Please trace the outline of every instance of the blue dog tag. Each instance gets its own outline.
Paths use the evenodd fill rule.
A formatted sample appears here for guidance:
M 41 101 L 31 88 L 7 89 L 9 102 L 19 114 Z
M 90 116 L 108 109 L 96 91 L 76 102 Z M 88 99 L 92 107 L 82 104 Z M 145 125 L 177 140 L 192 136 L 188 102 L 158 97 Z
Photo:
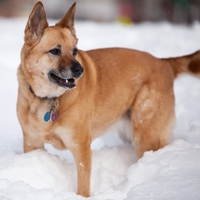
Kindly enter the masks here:
M 47 122 L 49 121 L 51 116 L 51 112 L 47 112 L 44 116 L 44 121 Z

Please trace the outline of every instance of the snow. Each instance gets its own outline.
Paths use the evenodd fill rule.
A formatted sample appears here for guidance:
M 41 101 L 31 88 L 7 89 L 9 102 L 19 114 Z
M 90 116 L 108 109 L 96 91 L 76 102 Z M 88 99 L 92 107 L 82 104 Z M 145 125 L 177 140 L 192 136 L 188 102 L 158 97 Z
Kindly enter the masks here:
M 200 199 L 200 97 L 200 80 L 188 75 L 181 75 L 175 82 L 174 89 L 176 97 L 176 112 L 177 120 L 173 130 L 173 137 L 169 145 L 155 152 L 150 151 L 145 153 L 141 159 L 137 160 L 134 148 L 131 144 L 122 141 L 112 128 L 108 134 L 96 140 L 92 144 L 93 153 L 92 164 L 91 191 L 91 196 L 88 200 L 150 200 L 166 200 L 170 199 L 181 200 L 196 200 Z M 0 18 L 0 70 L 1 74 L 0 85 L 1 96 L 0 101 L 0 111 L 1 115 L 0 128 L 0 200 L 82 200 L 86 198 L 76 195 L 76 168 L 72 154 L 68 151 L 59 151 L 47 144 L 46 146 L 47 151 L 43 150 L 37 150 L 24 154 L 22 133 L 16 115 L 17 82 L 16 75 L 17 68 L 20 62 L 20 50 L 23 43 L 23 31 L 26 23 L 26 19 L 6 19 Z M 146 51 L 158 57 L 169 57 L 192 53 L 200 48 L 200 22 L 195 22 L 192 26 L 176 25 L 177 26 L 165 22 L 154 24 L 150 23 L 136 24 L 125 26 L 120 24 L 114 23 L 101 24 L 92 22 L 77 22 L 76 26 L 79 43 L 78 47 L 85 50 L 93 48 L 98 48 L 115 46 L 133 48 Z M 51 20 L 51 24 L 55 22 Z

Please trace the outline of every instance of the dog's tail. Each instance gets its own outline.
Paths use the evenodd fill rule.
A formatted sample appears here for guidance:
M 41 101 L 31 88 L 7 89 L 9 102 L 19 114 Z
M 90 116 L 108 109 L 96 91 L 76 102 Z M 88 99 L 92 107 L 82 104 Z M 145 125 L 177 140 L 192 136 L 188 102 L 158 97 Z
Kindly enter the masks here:
M 182 73 L 187 73 L 197 77 L 200 78 L 200 50 L 192 54 L 180 57 L 174 58 L 169 58 L 167 59 L 170 63 L 173 69 L 175 77 Z

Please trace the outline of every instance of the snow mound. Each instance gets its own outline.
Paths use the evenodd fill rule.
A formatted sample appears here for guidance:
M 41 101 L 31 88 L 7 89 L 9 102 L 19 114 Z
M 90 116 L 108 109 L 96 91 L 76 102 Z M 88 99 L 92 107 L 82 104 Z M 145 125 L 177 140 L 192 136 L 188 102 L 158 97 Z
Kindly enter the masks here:
M 200 181 L 200 172 L 199 168 L 200 164 L 200 159 L 198 159 L 200 152 L 200 145 L 192 145 L 182 140 L 178 140 L 169 145 L 164 148 L 159 150 L 156 152 L 146 152 L 143 158 L 142 158 L 135 164 L 130 167 L 127 173 L 127 180 L 132 187 L 128 193 L 126 200 L 152 199 L 157 200 L 163 199 L 161 200 L 177 199 L 186 200 L 190 199 L 195 200 L 199 199 L 200 195 L 199 193 Z
M 11 183 L 23 182 L 33 188 L 37 189 L 50 188 L 54 188 L 54 191 L 57 192 L 63 190 L 72 190 L 69 174 L 66 173 L 65 167 L 62 163 L 58 157 L 50 155 L 46 151 L 42 150 L 36 150 L 29 153 L 24 154 L 20 155 L 13 153 L 6 156 L 0 160 L 0 179 L 6 180 Z
M 160 199 L 179 199 L 181 193 L 181 200 L 186 200 L 190 199 L 197 200 L 199 196 L 200 178 L 200 159 L 198 159 L 200 154 L 200 145 L 193 145 L 182 140 L 176 140 L 171 144 L 155 152 L 150 151 L 145 153 L 143 157 L 134 164 L 135 160 L 133 155 L 134 149 L 130 146 L 122 146 L 109 148 L 105 148 L 93 153 L 92 184 L 92 196 L 88 199 L 95 200 L 103 200 L 109 199 L 120 200 L 124 199 L 128 200 L 153 199 L 155 200 Z M 0 160 L 0 199 L 27 199 L 47 200 L 54 199 L 62 200 L 63 199 L 85 199 L 75 194 L 75 190 L 76 180 L 75 175 L 76 173 L 74 164 L 70 164 L 66 161 L 62 162 L 58 157 L 54 156 L 43 150 L 36 150 L 29 153 L 20 155 L 15 153 L 11 153 Z

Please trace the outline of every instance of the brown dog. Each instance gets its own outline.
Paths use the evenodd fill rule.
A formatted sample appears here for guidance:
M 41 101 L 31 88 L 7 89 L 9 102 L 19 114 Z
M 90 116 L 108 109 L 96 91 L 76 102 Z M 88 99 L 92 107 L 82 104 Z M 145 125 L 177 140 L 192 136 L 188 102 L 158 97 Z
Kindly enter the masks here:
M 103 134 L 111 125 L 120 119 L 125 118 L 131 122 L 133 131 L 132 138 L 139 158 L 145 151 L 152 150 L 156 150 L 167 144 L 174 121 L 174 100 L 173 83 L 176 76 L 183 72 L 189 73 L 200 76 L 200 51 L 190 55 L 177 58 L 163 59 L 156 58 L 147 53 L 129 49 L 115 48 L 93 50 L 85 52 L 77 49 L 77 39 L 75 33 L 74 25 L 75 13 L 75 3 L 70 9 L 61 21 L 54 26 L 48 26 L 44 9 L 42 3 L 38 2 L 33 9 L 28 20 L 25 31 L 25 42 L 21 52 L 21 63 L 18 70 L 18 80 L 19 84 L 17 110 L 18 117 L 23 131 L 24 139 L 24 151 L 27 152 L 39 148 L 44 148 L 44 142 L 51 143 L 55 148 L 62 149 L 68 148 L 73 154 L 77 165 L 78 183 L 78 194 L 85 196 L 90 196 L 91 151 L 90 146 L 92 140 Z

